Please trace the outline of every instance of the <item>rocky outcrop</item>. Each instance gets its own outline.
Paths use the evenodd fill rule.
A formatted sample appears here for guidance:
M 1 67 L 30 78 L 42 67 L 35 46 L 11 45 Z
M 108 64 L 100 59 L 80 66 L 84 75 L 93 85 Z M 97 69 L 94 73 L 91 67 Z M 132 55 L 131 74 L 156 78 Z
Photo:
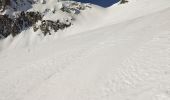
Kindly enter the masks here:
M 120 4 L 124 4 L 128 2 L 128 0 L 120 0 Z
M 64 30 L 66 28 L 71 26 L 71 22 L 68 21 L 68 19 L 66 23 L 62 22 L 59 21 L 61 20 L 54 21 L 48 20 L 44 20 L 40 22 L 42 23 L 38 26 L 34 26 L 34 31 L 36 32 L 39 28 L 45 36 L 46 35 L 48 34 L 51 35 L 51 30 L 54 30 L 52 31 L 57 32 L 59 30 Z
M 13 36 L 15 36 L 21 32 L 21 31 L 26 29 L 34 25 L 37 21 L 42 20 L 42 15 L 38 12 L 26 12 L 22 11 L 19 16 L 20 17 L 15 18 L 12 26 L 13 27 L 18 29 L 14 31 L 11 33 Z
M 67 20 L 66 20 L 63 22 L 59 20 L 55 21 L 49 20 L 42 20 L 42 16 L 43 17 L 39 12 L 22 12 L 18 15 L 19 16 L 15 18 L 11 18 L 7 15 L 0 15 L 0 30 L 1 38 L 4 37 L 6 37 L 10 35 L 11 33 L 13 37 L 14 36 L 18 35 L 21 31 L 29 28 L 33 26 L 33 29 L 35 33 L 37 30 L 41 30 L 44 35 L 51 34 L 51 32 L 49 31 L 53 30 L 55 32 L 59 31 L 57 30 L 62 30 L 70 26 L 71 26 L 71 21 Z M 36 24 L 39 20 L 41 23 L 40 25 L 36 25 Z
M 15 18 L 11 18 L 7 15 L 0 15 L 0 30 L 1 38 L 3 37 L 1 36 L 6 37 L 11 34 L 13 35 L 11 36 L 15 36 L 21 32 L 21 31 L 26 29 L 30 27 L 36 23 L 37 21 L 42 19 L 42 15 L 38 12 L 22 12 L 18 15 L 19 16 Z
M 0 39 L 5 38 L 10 35 L 11 35 L 14 37 L 19 34 L 24 30 L 29 29 L 33 29 L 34 33 L 35 32 L 39 30 L 45 35 L 49 34 L 49 36 L 52 32 L 56 32 L 59 30 L 63 30 L 71 26 L 72 25 L 74 20 L 75 20 L 72 15 L 78 15 L 81 11 L 86 9 L 87 8 L 91 8 L 91 6 L 90 5 L 82 4 L 77 2 L 69 1 L 64 1 L 64 3 L 62 3 L 62 6 L 59 10 L 63 11 L 63 13 L 67 13 L 69 15 L 64 18 L 53 20 L 47 19 L 49 20 L 42 18 L 46 15 L 45 14 L 51 13 L 56 14 L 56 9 L 53 10 L 49 9 L 45 9 L 45 12 L 42 12 L 42 13 L 34 11 L 30 12 L 26 11 L 28 10 L 27 8 L 25 9 L 20 10 L 21 7 L 22 9 L 22 6 L 28 6 L 36 2 L 40 2 L 40 0 L 0 0 L 0 10 L 5 13 L 5 9 L 14 9 L 11 11 L 13 11 L 15 15 L 12 14 L 8 15 L 7 14 L 3 15 L 4 14 L 0 13 Z M 68 16 L 68 20 L 67 18 Z M 38 21 L 38 25 L 37 23 Z M 8 6 L 10 7 L 7 7 Z
M 74 3 L 71 3 L 67 5 L 63 5 L 61 9 L 61 11 L 69 13 L 80 14 L 81 11 L 86 9 L 87 8 L 91 8 L 91 6 L 85 4 L 81 4 L 76 2 L 72 2 Z

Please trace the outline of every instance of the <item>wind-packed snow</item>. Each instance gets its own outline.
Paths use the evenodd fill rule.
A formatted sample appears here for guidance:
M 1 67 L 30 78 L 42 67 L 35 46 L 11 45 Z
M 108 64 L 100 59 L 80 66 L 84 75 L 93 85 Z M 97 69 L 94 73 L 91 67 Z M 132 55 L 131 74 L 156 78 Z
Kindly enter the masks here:
M 10 36 L 6 39 L 0 42 L 0 47 L 2 50 L 0 54 L 0 100 L 170 100 L 170 16 L 170 0 L 129 0 L 129 3 L 121 5 L 117 4 L 107 8 L 103 8 L 92 5 L 92 9 L 87 10 L 76 16 L 76 20 L 73 26 L 63 31 L 60 31 L 53 35 L 44 37 L 40 35 L 40 31 L 35 34 L 32 30 L 23 31 L 23 33 L 14 38 Z

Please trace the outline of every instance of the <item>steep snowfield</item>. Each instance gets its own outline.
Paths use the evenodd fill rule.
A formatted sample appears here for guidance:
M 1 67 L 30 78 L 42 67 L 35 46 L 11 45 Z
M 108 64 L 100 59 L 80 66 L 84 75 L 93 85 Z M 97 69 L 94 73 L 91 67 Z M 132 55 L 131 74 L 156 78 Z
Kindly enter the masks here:
M 60 32 L 56 35 L 49 36 L 45 38 L 37 38 L 32 34 L 29 38 L 28 34 L 22 34 L 14 39 L 10 38 L 6 39 L 4 44 L 10 44 L 8 48 L 2 51 L 0 55 L 0 100 L 170 100 L 170 16 L 170 0 L 156 0 L 151 2 L 150 0 L 131 0 L 131 3 L 123 5 L 115 5 L 112 7 L 105 9 L 98 7 L 94 7 L 94 9 L 83 13 L 79 16 L 75 25 L 63 32 Z M 32 45 L 25 45 L 27 42 L 28 44 L 32 40 Z M 34 45 L 35 41 L 41 41 Z M 23 45 L 21 41 L 27 41 L 23 43 Z M 10 41 L 13 41 L 11 45 Z

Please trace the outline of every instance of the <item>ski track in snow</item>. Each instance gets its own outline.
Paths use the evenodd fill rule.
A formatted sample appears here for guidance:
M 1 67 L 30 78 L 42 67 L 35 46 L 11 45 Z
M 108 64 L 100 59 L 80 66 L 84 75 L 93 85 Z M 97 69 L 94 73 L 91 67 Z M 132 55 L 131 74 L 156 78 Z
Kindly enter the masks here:
M 25 95 L 34 88 L 39 85 L 43 82 L 47 80 L 55 74 L 60 75 L 64 70 L 68 69 L 67 66 L 80 58 L 83 50 L 69 50 L 69 54 L 68 52 L 60 54 L 54 55 L 54 57 L 46 58 L 37 62 L 33 62 L 30 64 L 21 65 L 23 66 L 21 67 L 16 69 L 11 73 L 1 79 L 1 83 L 0 84 L 1 88 L 1 92 L 0 94 L 4 96 L 6 98 L 2 98 L 2 100 L 6 99 L 10 99 L 14 98 L 18 99 L 20 98 L 16 98 L 20 95 Z M 10 91 L 6 91 L 7 88 L 11 89 Z M 12 92 L 16 91 L 16 94 Z M 24 73 L 21 72 L 26 72 Z M 13 80 L 10 79 L 15 79 Z M 21 87 L 23 88 L 20 88 Z M 11 92 L 13 93 L 10 93 Z
M 98 86 L 104 88 L 104 91 L 100 93 L 98 95 L 98 91 L 97 91 L 90 90 L 85 88 L 86 89 L 79 90 L 79 88 L 76 89 L 75 86 L 70 86 L 75 88 L 72 89 L 85 95 L 79 97 L 77 93 L 75 100 L 76 99 L 81 99 L 83 98 L 89 100 L 100 99 L 104 99 L 108 100 L 109 99 L 109 95 L 113 96 L 114 93 L 123 92 L 126 90 L 130 89 L 132 92 L 128 93 L 133 96 L 133 92 L 139 93 L 144 95 L 146 94 L 141 91 L 147 92 L 151 90 L 156 91 L 158 90 L 153 88 L 158 88 L 159 90 L 159 86 L 164 80 L 167 85 L 168 85 L 164 79 L 168 78 L 168 76 L 164 77 L 161 82 L 155 82 L 152 87 L 151 83 L 157 80 L 160 80 L 158 76 L 162 76 L 164 74 L 162 73 L 156 73 L 161 71 L 161 68 L 153 70 L 152 64 L 155 64 L 153 61 L 147 60 L 147 62 L 145 58 L 149 58 L 148 57 L 153 55 L 154 54 L 148 55 L 149 54 L 153 52 L 151 51 L 159 52 L 160 47 L 162 44 L 164 45 L 165 43 L 160 43 L 160 44 L 161 45 L 156 48 L 152 47 L 149 48 L 154 48 L 154 49 L 145 54 L 145 56 L 139 54 L 144 54 L 140 52 L 137 55 L 136 53 L 137 57 L 127 57 L 127 61 L 125 60 L 122 65 L 118 65 L 117 68 L 114 68 L 114 73 L 111 73 L 111 79 L 109 78 L 106 86 Z M 108 39 L 107 36 L 105 40 L 101 42 L 99 40 L 98 44 L 91 48 L 89 48 L 87 53 L 85 53 L 86 57 L 85 57 L 77 63 L 81 63 L 80 65 L 83 66 L 84 62 L 86 64 L 87 55 L 93 55 L 102 49 L 108 49 L 114 47 L 114 51 L 117 46 L 119 51 L 123 47 L 119 47 L 121 45 L 125 46 L 124 48 L 127 48 L 126 44 L 129 47 L 133 47 L 132 49 L 126 49 L 126 53 L 130 51 L 135 52 L 131 50 L 138 47 L 139 46 L 135 43 L 138 41 L 139 45 L 141 40 L 140 38 L 144 39 L 144 44 L 142 43 L 144 46 L 143 48 L 139 49 L 139 51 L 146 48 L 146 52 L 147 51 L 149 47 L 147 47 L 149 45 L 153 46 L 153 45 L 163 41 L 167 39 L 160 40 L 162 39 L 158 38 L 158 41 L 154 41 L 155 39 L 154 33 L 150 36 L 151 37 L 146 39 L 146 37 L 150 37 L 148 35 L 144 35 L 143 38 L 139 35 L 135 36 L 134 34 L 130 35 L 131 34 L 125 35 L 120 34 L 120 36 L 114 37 L 111 34 L 107 35 L 109 34 L 105 35 L 110 37 Z M 102 70 L 98 67 L 92 69 L 91 66 L 86 66 L 86 68 L 83 67 L 78 66 L 78 68 L 74 70 L 79 70 L 77 71 L 69 72 L 69 75 L 64 76 L 64 75 L 61 77 L 68 77 L 66 78 L 71 79 L 77 76 L 73 74 L 77 73 L 75 72 L 80 73 L 76 75 L 78 75 L 87 77 L 86 74 L 93 74 L 89 76 L 91 76 L 95 73 L 99 73 L 95 71 L 98 70 Z M 65 82 L 64 81 L 62 82 L 63 78 L 59 79 L 52 78 L 52 83 L 48 82 L 42 86 L 44 90 L 45 87 L 46 89 L 46 85 L 49 84 L 47 87 L 50 86 L 50 88 L 54 88 L 58 89 L 58 86 L 53 85 L 53 81 L 58 79 L 60 83 L 61 80 L 61 84 Z M 138 65 L 139 67 L 136 68 L 137 65 L 132 65 L 134 61 L 138 64 L 136 60 L 136 59 L 140 59 L 145 61 L 143 63 L 139 62 L 139 64 L 145 64 L 143 65 Z M 161 60 L 166 61 L 163 64 L 168 64 L 167 67 L 169 66 L 168 62 L 169 58 L 167 60 L 166 56 L 163 56 Z M 89 81 L 89 77 L 86 81 L 85 78 L 81 79 L 82 77 L 78 81 L 83 81 L 81 84 Z M 160 98 L 162 97 L 158 96 L 160 94 L 155 94 L 156 96 L 153 95 L 149 96 L 155 99 L 156 98 Z M 126 98 L 122 98 L 125 96 L 121 96 L 117 95 L 113 98 L 123 99 L 127 99 Z M 168 95 L 163 92 L 160 95 L 168 96 L 166 98 L 169 98 Z M 168 52 L 169 48 L 169 43 L 166 43 L 166 44 L 165 47 L 168 47 L 167 50 Z M 67 83 L 67 84 L 70 88 L 69 84 L 73 84 L 75 80 L 72 80 L 71 83 Z M 141 69 L 140 66 L 144 66 L 149 67 L 147 68 Z M 121 56 L 129 56 L 127 55 L 128 54 L 124 55 L 125 50 L 122 51 L 123 55 Z M 131 98 L 128 94 L 127 98 L 131 99 L 135 99 L 135 97 Z M 162 55 L 162 54 L 158 55 L 154 55 L 158 58 L 161 58 L 158 56 Z M 45 98 L 40 96 L 38 99 L 42 99 Z M 107 55 L 107 59 L 109 56 L 104 51 L 104 54 Z M 165 36 L 169 37 L 169 35 L 165 33 Z M 158 65 L 156 64 L 156 66 L 165 66 L 163 65 Z M 88 71 L 90 70 L 94 70 L 90 73 Z M 139 84 L 143 81 L 146 81 L 142 84 Z M 63 99 L 68 99 L 67 97 L 63 97 Z M 161 53 L 168 54 L 163 51 Z M 83 73 L 85 69 L 87 69 L 83 75 Z M 41 89 L 36 93 L 40 93 Z M 98 96 L 94 95 L 97 92 Z M 147 78 L 149 75 L 151 79 Z M 48 91 L 52 93 L 53 95 L 53 91 Z M 150 67 L 151 65 L 151 69 L 148 69 Z M 146 41 L 147 45 L 145 46 Z M 159 61 L 158 64 L 161 64 Z M 144 80 L 144 79 L 148 79 L 149 80 Z M 148 43 L 148 41 L 152 41 Z M 140 98 L 140 94 L 138 97 Z M 149 62 L 150 64 L 146 63 Z M 158 33 L 161 34 L 163 33 Z M 102 71 L 104 70 L 103 68 Z M 148 95 L 147 93 L 146 96 Z M 100 92 L 100 88 L 99 91 Z

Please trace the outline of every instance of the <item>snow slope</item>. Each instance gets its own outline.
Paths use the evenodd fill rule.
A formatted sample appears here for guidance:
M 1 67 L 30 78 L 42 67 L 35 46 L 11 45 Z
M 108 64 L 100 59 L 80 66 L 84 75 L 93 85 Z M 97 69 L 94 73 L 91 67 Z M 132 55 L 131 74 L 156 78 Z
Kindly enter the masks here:
M 98 7 L 90 11 L 85 12 L 78 18 L 84 18 L 84 21 L 78 20 L 74 26 L 64 32 L 60 38 L 53 38 L 53 36 L 46 37 L 37 44 L 20 48 L 21 43 L 19 41 L 24 40 L 28 36 L 23 34 L 19 35 L 14 41 L 15 43 L 9 45 L 9 48 L 1 52 L 0 59 L 0 100 L 145 100 L 170 100 L 170 24 L 170 0 L 157 0 L 153 1 L 145 0 L 131 0 L 131 3 L 124 5 L 118 5 L 105 9 Z M 99 13 L 94 15 L 94 11 Z M 9 41 L 10 37 L 5 42 Z

